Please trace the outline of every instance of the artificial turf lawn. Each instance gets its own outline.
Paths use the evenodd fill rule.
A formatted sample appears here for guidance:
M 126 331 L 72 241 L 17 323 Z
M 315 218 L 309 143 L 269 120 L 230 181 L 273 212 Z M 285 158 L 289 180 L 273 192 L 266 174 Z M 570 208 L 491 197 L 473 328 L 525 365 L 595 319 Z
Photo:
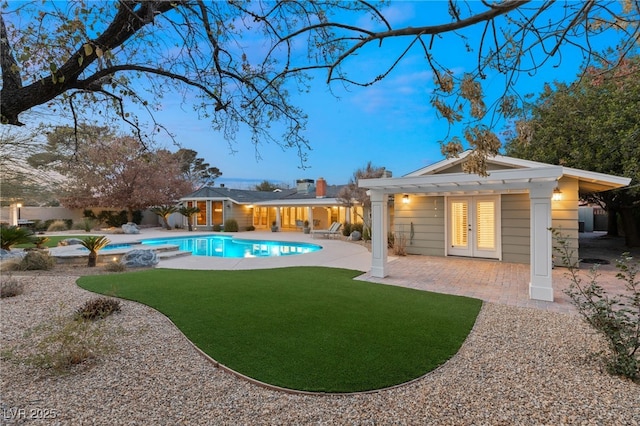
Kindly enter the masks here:
M 59 242 L 66 239 L 73 238 L 83 239 L 89 236 L 98 235 L 96 234 L 70 235 L 45 235 L 33 234 L 32 236 L 33 238 L 40 237 L 46 237 L 50 239 L 44 244 L 44 247 L 52 248 L 57 246 Z M 35 244 L 31 243 L 25 243 L 14 246 L 17 248 L 31 248 L 35 247 Z
M 216 360 L 234 370 L 263 382 L 292 389 L 322 392 L 350 392 L 377 389 L 402 383 L 421 376 L 442 364 L 457 352 L 474 324 L 482 302 L 476 299 L 440 294 L 353 280 L 360 272 L 351 270 L 315 267 L 296 267 L 279 269 L 234 271 L 196 271 L 157 269 L 122 274 L 86 276 L 79 279 L 78 284 L 87 290 L 137 301 L 153 307 L 169 317 L 191 341 Z

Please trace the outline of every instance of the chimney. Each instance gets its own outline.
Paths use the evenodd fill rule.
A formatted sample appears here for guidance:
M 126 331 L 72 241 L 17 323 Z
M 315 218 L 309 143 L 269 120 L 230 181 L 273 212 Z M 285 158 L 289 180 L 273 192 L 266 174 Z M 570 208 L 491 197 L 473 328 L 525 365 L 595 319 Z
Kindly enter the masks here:
M 323 177 L 319 177 L 316 182 L 316 198 L 325 198 L 326 196 L 327 185 L 326 181 Z
M 220 188 L 224 188 L 225 186 L 224 182 L 223 184 L 222 182 L 220 185 Z

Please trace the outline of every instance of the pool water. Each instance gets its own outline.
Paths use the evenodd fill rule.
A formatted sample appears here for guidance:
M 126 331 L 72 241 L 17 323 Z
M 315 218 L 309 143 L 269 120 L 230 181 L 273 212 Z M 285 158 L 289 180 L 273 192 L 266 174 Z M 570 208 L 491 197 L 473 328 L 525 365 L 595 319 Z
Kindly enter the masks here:
M 238 258 L 265 257 L 285 256 L 303 254 L 312 252 L 322 249 L 320 245 L 292 242 L 285 242 L 261 240 L 237 240 L 230 236 L 212 236 L 183 237 L 141 240 L 142 244 L 149 245 L 165 245 L 169 244 L 178 246 L 179 250 L 191 252 L 195 256 L 204 256 Z

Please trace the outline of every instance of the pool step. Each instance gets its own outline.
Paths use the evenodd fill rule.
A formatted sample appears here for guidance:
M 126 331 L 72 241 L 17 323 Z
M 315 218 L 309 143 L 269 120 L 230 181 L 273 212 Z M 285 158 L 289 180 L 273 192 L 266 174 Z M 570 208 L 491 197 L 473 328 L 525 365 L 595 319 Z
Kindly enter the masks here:
M 190 256 L 192 255 L 192 253 L 188 251 L 183 251 L 179 250 L 175 249 L 177 250 L 170 250 L 162 251 L 157 253 L 159 260 L 166 260 L 175 258 L 179 257 Z

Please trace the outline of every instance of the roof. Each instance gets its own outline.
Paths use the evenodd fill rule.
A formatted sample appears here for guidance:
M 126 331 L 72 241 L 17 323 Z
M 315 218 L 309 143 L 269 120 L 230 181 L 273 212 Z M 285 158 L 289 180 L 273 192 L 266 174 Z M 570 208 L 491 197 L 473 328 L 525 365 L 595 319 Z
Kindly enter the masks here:
M 568 177 L 577 179 L 579 183 L 580 192 L 598 192 L 623 187 L 629 185 L 631 179 L 629 178 L 561 166 L 498 155 L 487 159 L 489 178 L 495 173 L 501 170 L 539 169 L 561 167 L 561 177 Z M 403 177 L 411 177 L 426 176 L 440 174 L 445 174 L 451 177 L 456 173 L 447 172 L 447 170 L 457 170 L 457 166 L 464 162 L 467 156 L 471 154 L 472 150 L 467 150 L 458 157 L 444 160 L 433 164 L 410 173 Z
M 298 204 L 302 205 L 317 204 L 321 205 L 328 204 L 337 204 L 336 198 L 339 192 L 345 185 L 327 185 L 325 197 L 317 198 L 315 189 L 308 192 L 300 192 L 296 189 L 285 189 L 271 192 L 270 191 L 243 190 L 221 187 L 204 187 L 196 191 L 181 198 L 181 200 L 230 200 L 238 204 L 279 205 L 293 205 Z

